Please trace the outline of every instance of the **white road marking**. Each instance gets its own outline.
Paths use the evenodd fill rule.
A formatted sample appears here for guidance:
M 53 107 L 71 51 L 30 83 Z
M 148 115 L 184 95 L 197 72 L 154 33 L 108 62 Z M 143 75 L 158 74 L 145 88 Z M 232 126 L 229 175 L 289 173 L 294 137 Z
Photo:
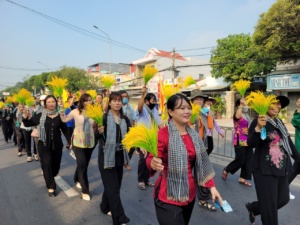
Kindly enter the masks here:
M 79 195 L 80 194 L 76 191 L 69 185 L 64 181 L 62 177 L 58 176 L 56 176 L 55 179 L 56 183 L 65 193 L 68 197 L 71 197 Z

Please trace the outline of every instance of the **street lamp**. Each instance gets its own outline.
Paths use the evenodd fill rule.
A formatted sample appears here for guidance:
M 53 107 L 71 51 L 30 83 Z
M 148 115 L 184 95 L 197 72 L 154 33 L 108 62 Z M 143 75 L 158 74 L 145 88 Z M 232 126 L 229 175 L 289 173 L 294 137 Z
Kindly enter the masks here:
M 45 66 L 45 68 L 46 66 L 48 71 L 49 69 L 49 67 L 45 64 L 39 61 L 38 62 L 38 63 Z
M 105 34 L 108 38 L 109 40 L 110 54 L 110 61 L 109 65 L 110 75 L 112 73 L 111 66 L 111 39 L 109 35 L 107 33 L 100 29 L 96 26 L 94 25 L 93 27 L 98 30 Z

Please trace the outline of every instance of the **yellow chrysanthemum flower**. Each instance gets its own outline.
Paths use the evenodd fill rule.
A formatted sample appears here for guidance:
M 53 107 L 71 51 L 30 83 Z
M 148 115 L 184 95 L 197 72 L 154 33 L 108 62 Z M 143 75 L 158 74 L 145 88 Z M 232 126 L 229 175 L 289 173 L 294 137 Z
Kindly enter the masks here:
M 200 115 L 201 107 L 200 105 L 192 104 L 191 102 L 192 108 L 192 113 L 190 119 L 191 124 L 194 124 L 198 116 Z
M 150 80 L 153 78 L 158 71 L 157 69 L 153 67 L 148 65 L 149 66 L 145 66 L 143 70 L 144 85 L 145 84 L 146 86 L 149 81 Z
M 95 105 L 89 104 L 86 107 L 85 111 L 84 109 L 84 115 L 85 115 L 90 118 L 94 120 L 98 125 L 102 126 L 103 124 L 103 114 L 104 114 L 102 109 L 100 105 Z
M 107 76 L 102 76 L 101 81 L 101 82 L 107 89 L 111 89 L 109 88 L 116 83 L 116 80 L 114 76 L 110 75 L 105 75 Z
M 242 79 L 240 80 L 235 82 L 231 85 L 231 89 L 233 90 L 237 90 L 240 94 L 243 98 L 245 94 L 245 93 L 248 88 L 250 88 L 250 86 L 251 82 L 246 80 L 242 80 Z
M 29 107 L 35 104 L 35 99 L 32 97 L 31 97 L 27 99 L 26 100 L 25 102 L 28 107 Z
M 23 105 L 28 98 L 31 98 L 31 93 L 27 90 L 23 88 L 18 92 L 19 93 L 13 95 L 13 97 L 14 101 L 19 103 L 19 104 Z
M 96 90 L 87 90 L 86 93 L 90 95 L 93 101 L 94 99 L 95 101 L 95 99 L 97 95 L 97 94 Z
M 46 83 L 46 84 L 51 86 L 52 87 L 54 96 L 59 97 L 61 97 L 63 94 L 63 89 L 67 86 L 68 82 L 68 80 L 67 79 L 63 79 L 55 76 L 53 76 L 51 81 L 47 82 Z
M 187 75 L 185 79 L 184 78 L 183 87 L 187 87 L 193 84 L 197 84 L 196 83 L 194 79 L 191 75 Z
M 159 156 L 158 155 L 157 147 L 158 137 L 158 128 L 157 124 L 153 123 L 152 123 L 150 128 L 149 128 L 143 124 L 139 124 L 135 127 L 131 127 L 128 133 L 127 133 L 122 141 L 122 143 L 128 152 L 131 148 L 135 147 L 138 147 L 144 149 L 155 157 Z
M 269 107 L 270 106 L 278 102 L 275 95 L 269 95 L 265 96 L 262 91 L 257 91 L 255 92 L 251 92 L 246 98 L 246 104 L 260 115 L 266 115 Z

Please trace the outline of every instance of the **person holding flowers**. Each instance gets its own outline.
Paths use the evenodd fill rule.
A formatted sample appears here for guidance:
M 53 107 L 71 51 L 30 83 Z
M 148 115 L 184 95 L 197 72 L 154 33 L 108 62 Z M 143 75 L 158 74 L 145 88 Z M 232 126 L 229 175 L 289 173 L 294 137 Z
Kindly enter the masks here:
M 257 196 L 257 201 L 247 203 L 246 207 L 248 211 L 251 224 L 255 224 L 255 218 L 257 215 L 261 215 L 262 224 L 267 225 L 278 225 L 278 209 L 289 203 L 289 190 L 288 173 L 291 166 L 291 161 L 290 156 L 292 156 L 296 149 L 283 122 L 278 118 L 276 117 L 281 109 L 285 108 L 290 102 L 288 98 L 284 96 L 277 96 L 272 94 L 266 95 L 259 91 L 257 92 L 252 92 L 245 98 L 247 99 L 246 103 L 257 112 L 259 116 L 252 121 L 248 133 L 247 143 L 249 148 L 255 148 L 255 149 L 252 161 L 252 170 Z
M 123 175 L 123 165 L 128 164 L 129 162 L 129 157 L 127 152 L 121 143 L 126 133 L 129 131 L 130 123 L 129 119 L 123 114 L 122 105 L 122 95 L 118 92 L 112 92 L 109 97 L 107 111 L 103 117 L 103 122 L 98 125 L 98 131 L 95 136 L 99 136 L 99 146 L 98 163 L 104 188 L 104 191 L 102 195 L 102 201 L 100 204 L 100 210 L 105 214 L 112 216 L 113 225 L 127 224 L 130 220 L 125 214 L 120 196 L 120 192 Z
M 235 159 L 226 166 L 223 170 L 222 175 L 222 179 L 225 180 L 227 179 L 228 173 L 234 174 L 236 172 L 241 169 L 239 180 L 239 183 L 249 187 L 253 185 L 247 180 L 251 180 L 252 177 L 251 172 L 251 161 L 253 153 L 253 149 L 248 147 L 247 143 L 248 131 L 248 127 L 250 126 L 251 120 L 250 116 L 248 114 L 248 107 L 246 103 L 246 99 L 244 97 L 246 91 L 250 86 L 250 81 L 239 80 L 233 84 L 233 87 L 236 88 L 242 97 L 237 100 L 235 104 L 236 110 L 233 116 L 234 129 L 233 138 L 233 144 L 235 152 Z
M 191 114 L 192 107 L 187 97 L 181 94 L 176 94 L 169 98 L 167 105 L 170 120 L 167 126 L 158 131 L 157 154 L 149 154 L 147 161 L 147 166 L 153 176 L 157 170 L 160 173 L 155 185 L 154 197 L 154 201 L 157 219 L 160 225 L 185 225 L 189 224 L 190 219 L 193 209 L 196 196 L 196 186 L 200 185 L 205 187 L 210 188 L 211 195 L 214 202 L 217 198 L 222 203 L 222 198 L 215 186 L 213 178 L 215 173 L 209 159 L 203 142 L 196 131 L 188 126 Z
M 69 135 L 67 126 L 62 121 L 57 111 L 56 110 L 57 106 L 57 102 L 56 98 L 52 95 L 48 95 L 44 101 L 45 103 L 44 108 L 41 112 L 29 119 L 28 116 L 28 110 L 24 107 L 22 108 L 23 112 L 23 122 L 26 127 L 37 126 L 38 132 L 38 149 L 41 166 L 43 171 L 43 175 L 48 189 L 48 194 L 51 198 L 56 196 L 56 183 L 54 178 L 59 172 L 62 155 L 63 144 L 61 136 L 61 131 L 63 132 L 67 140 L 69 140 Z
M 122 96 L 122 108 L 124 115 L 126 115 L 130 122 L 131 126 L 135 126 L 137 117 L 136 114 L 136 113 L 132 105 L 130 104 L 129 103 L 129 96 L 127 92 L 123 90 L 119 92 Z M 131 159 L 133 154 L 135 150 L 135 148 L 132 148 L 129 152 L 128 154 L 130 159 Z M 124 165 L 127 170 L 131 170 L 131 169 L 130 165 L 126 164 L 128 165 Z
M 72 149 L 75 154 L 77 166 L 75 172 L 74 177 L 74 181 L 77 187 L 81 189 L 82 196 L 80 197 L 84 200 L 89 201 L 90 199 L 90 195 L 88 177 L 88 167 L 91 157 L 93 151 L 95 146 L 95 137 L 93 128 L 94 120 L 85 115 L 85 110 L 88 104 L 92 104 L 92 99 L 90 95 L 86 93 L 81 95 L 79 100 L 78 107 L 70 112 L 68 115 L 66 115 L 63 104 L 60 105 L 60 116 L 62 121 L 66 123 L 67 122 L 73 120 L 75 121 L 75 126 L 72 137 Z
M 145 85 L 142 89 L 142 95 L 138 103 L 137 112 L 137 124 L 141 123 L 149 127 L 150 126 L 152 122 L 157 122 L 156 123 L 159 129 L 163 128 L 163 124 L 158 114 L 158 112 L 156 108 L 155 108 L 157 101 L 156 96 L 152 93 L 147 93 L 147 89 Z M 146 165 L 146 161 L 147 153 L 144 149 L 140 148 L 139 151 L 138 173 L 138 187 L 142 190 L 147 190 L 146 185 L 151 187 L 155 186 L 153 185 L 155 184 L 149 181 L 150 175 L 149 171 Z

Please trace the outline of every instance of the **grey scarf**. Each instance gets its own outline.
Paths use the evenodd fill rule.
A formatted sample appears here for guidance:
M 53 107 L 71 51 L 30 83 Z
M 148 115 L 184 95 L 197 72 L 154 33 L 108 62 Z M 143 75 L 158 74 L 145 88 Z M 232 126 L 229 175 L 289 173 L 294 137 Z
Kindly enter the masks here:
M 42 140 L 44 142 L 46 141 L 46 137 L 45 126 L 46 117 L 49 116 L 57 114 L 57 111 L 56 110 L 52 111 L 49 111 L 45 109 L 42 110 L 42 114 L 41 116 L 39 125 L 37 126 L 38 132 L 39 135 L 38 140 Z
M 89 118 L 85 116 L 84 117 L 84 122 L 83 129 L 85 137 L 84 144 L 86 146 L 90 147 L 90 125 Z
M 109 111 L 107 115 L 106 136 L 107 136 L 104 148 L 104 169 L 115 167 L 115 157 L 116 151 L 120 150 L 120 148 L 123 152 L 124 158 L 124 164 L 128 164 L 129 162 L 129 157 L 127 152 L 124 148 L 123 146 L 119 146 L 119 143 L 116 143 L 116 123 L 113 116 L 111 111 Z M 121 131 L 121 136 L 120 141 L 123 140 L 124 136 L 127 132 L 127 124 L 125 120 L 126 119 L 121 119 L 119 116 L 119 123 Z
M 247 122 L 248 120 L 248 127 L 249 127 L 251 123 L 251 119 L 249 115 L 247 114 L 249 113 L 243 113 L 242 111 L 242 116 Z
M 282 135 L 282 143 L 283 147 L 287 152 L 289 155 L 293 155 L 290 147 L 289 140 L 289 136 L 290 136 L 285 126 L 281 120 L 275 117 L 274 120 L 269 117 L 267 117 L 267 122 L 268 122 L 275 128 L 279 130 Z
M 122 106 L 123 108 L 122 107 L 124 115 L 126 115 L 130 121 L 131 125 L 133 124 L 133 119 L 132 118 L 133 116 L 131 108 L 129 104 L 128 103 L 124 106 Z
M 151 110 L 146 103 L 145 105 L 144 103 L 144 106 L 150 117 L 151 121 L 155 120 L 154 119 L 153 111 L 154 109 Z
M 203 140 L 205 148 L 208 148 L 207 134 L 208 128 L 208 124 L 207 115 L 206 115 L 201 112 L 201 116 L 202 122 L 205 128 L 205 129 L 203 133 Z
M 185 202 L 189 200 L 189 192 L 188 169 L 188 155 L 186 147 L 175 124 L 171 119 L 168 124 L 169 139 L 168 146 L 168 165 L 167 188 L 167 199 L 180 202 Z M 186 125 L 187 134 L 188 133 L 192 140 L 195 148 L 196 154 L 196 160 L 194 168 L 194 175 L 198 185 L 200 186 L 204 186 L 204 184 L 214 177 L 215 173 L 210 162 L 204 145 L 197 132 Z

